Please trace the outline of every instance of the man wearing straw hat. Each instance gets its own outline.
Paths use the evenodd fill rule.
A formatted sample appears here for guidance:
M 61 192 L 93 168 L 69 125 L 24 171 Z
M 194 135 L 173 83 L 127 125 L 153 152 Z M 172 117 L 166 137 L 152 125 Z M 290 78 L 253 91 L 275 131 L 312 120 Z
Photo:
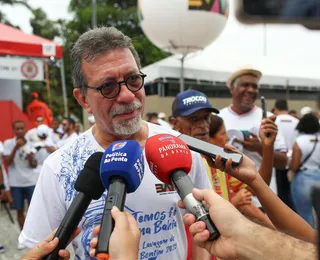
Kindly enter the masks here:
M 234 129 L 240 130 L 244 135 L 244 140 L 239 140 L 237 141 L 243 145 L 243 152 L 256 163 L 258 170 L 260 167 L 263 154 L 262 144 L 259 138 L 259 131 L 262 118 L 262 109 L 254 104 L 259 96 L 259 82 L 262 76 L 260 71 L 255 69 L 250 66 L 245 66 L 233 72 L 227 81 L 227 86 L 232 97 L 232 104 L 220 111 L 220 115 L 223 119 L 227 130 Z M 268 148 L 270 149 L 274 149 L 274 161 L 273 166 L 277 168 L 284 168 L 287 162 L 285 142 L 279 130 L 277 137 L 273 147 Z M 270 186 L 276 192 L 276 188 L 274 178 L 272 178 Z M 273 114 L 268 113 L 268 117 Z

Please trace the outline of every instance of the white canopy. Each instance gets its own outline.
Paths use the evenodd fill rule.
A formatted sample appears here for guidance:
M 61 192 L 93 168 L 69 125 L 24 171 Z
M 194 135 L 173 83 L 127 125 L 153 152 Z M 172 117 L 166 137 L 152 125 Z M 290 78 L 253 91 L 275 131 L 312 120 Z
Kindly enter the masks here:
M 320 66 L 302 63 L 298 64 L 294 61 L 276 59 L 263 56 L 259 57 L 247 57 L 233 56 L 210 53 L 209 50 L 205 50 L 205 51 L 193 54 L 186 57 L 184 65 L 184 77 L 189 79 L 202 80 L 216 82 L 225 82 L 233 71 L 244 65 L 251 65 L 255 68 L 263 72 L 263 76 L 261 80 L 261 84 L 271 85 L 316 87 L 320 87 Z M 152 82 L 160 78 L 180 78 L 181 72 L 181 56 L 177 55 L 174 55 L 146 67 L 141 70 L 147 74 L 146 83 Z

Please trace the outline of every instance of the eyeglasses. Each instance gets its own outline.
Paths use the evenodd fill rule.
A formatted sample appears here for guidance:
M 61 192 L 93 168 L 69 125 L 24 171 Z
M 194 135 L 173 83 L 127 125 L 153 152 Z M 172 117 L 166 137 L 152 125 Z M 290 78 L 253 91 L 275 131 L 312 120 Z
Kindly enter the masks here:
M 111 99 L 119 95 L 119 94 L 121 90 L 121 85 L 124 83 L 128 89 L 132 92 L 136 92 L 140 90 L 143 87 L 144 83 L 144 78 L 148 75 L 141 73 L 143 74 L 136 74 L 131 76 L 125 80 L 123 81 L 118 81 L 120 82 L 113 81 L 107 82 L 102 85 L 99 87 L 95 87 L 87 86 L 87 88 L 95 90 L 100 91 L 103 96 L 108 99 Z

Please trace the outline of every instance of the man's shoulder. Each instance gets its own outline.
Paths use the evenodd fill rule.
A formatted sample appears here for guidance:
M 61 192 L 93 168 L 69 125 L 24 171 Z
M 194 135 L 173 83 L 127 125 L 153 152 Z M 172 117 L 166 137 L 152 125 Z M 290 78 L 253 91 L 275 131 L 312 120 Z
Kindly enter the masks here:
M 12 138 L 11 138 L 4 140 L 4 144 L 3 142 L 4 146 L 6 146 L 12 144 L 14 141 L 15 143 L 15 137 L 14 137 Z
M 278 115 L 277 118 L 278 121 L 286 122 L 290 122 L 297 123 L 300 121 L 298 119 L 288 114 L 280 114 L 282 115 Z

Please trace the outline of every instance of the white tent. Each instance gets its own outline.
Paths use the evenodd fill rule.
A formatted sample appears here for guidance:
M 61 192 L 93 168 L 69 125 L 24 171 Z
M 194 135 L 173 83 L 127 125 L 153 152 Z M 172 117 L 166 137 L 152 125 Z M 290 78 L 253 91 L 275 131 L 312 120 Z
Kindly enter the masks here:
M 239 23 L 231 12 L 231 14 L 225 29 L 216 41 L 208 47 L 202 51 L 189 54 L 186 58 L 184 64 L 184 77 L 188 79 L 203 80 L 217 82 L 225 82 L 230 74 L 236 69 L 245 65 L 251 65 L 263 72 L 262 84 L 271 85 L 282 85 L 314 87 L 320 88 L 320 54 L 319 50 L 320 42 L 320 31 L 310 31 L 299 25 L 244 25 Z M 147 74 L 146 83 L 153 82 L 160 78 L 175 78 L 179 79 L 181 74 L 181 56 L 175 55 L 143 68 L 142 71 Z
M 217 54 L 213 54 L 208 51 L 204 51 L 200 53 L 192 54 L 186 58 L 184 66 L 184 77 L 188 79 L 194 79 L 198 81 L 202 80 L 216 82 L 225 82 L 232 72 L 243 65 L 251 65 L 255 68 L 263 72 L 263 76 L 261 80 L 261 84 L 271 85 L 280 85 L 284 86 L 288 85 L 293 86 L 320 87 L 320 66 L 300 63 L 296 65 L 295 61 L 281 60 L 262 56 L 258 57 L 240 57 Z M 181 63 L 179 55 L 174 55 L 146 67 L 141 70 L 146 74 L 147 74 L 146 83 L 152 82 L 160 78 L 175 78 L 179 79 L 181 74 Z

